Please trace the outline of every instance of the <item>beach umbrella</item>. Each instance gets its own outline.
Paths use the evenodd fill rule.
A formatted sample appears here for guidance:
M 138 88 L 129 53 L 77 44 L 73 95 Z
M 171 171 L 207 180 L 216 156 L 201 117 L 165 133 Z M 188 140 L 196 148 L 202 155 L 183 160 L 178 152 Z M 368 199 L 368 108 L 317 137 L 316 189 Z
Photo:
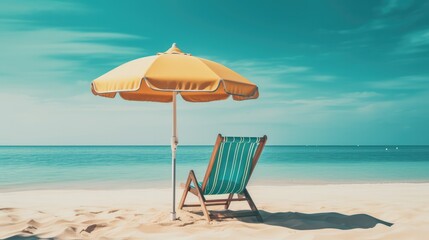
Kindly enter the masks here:
M 179 94 L 185 101 L 192 102 L 207 102 L 226 99 L 231 95 L 233 100 L 239 100 L 255 99 L 259 97 L 258 87 L 242 76 L 221 64 L 206 59 L 193 56 L 187 53 L 183 53 L 174 43 L 172 47 L 165 52 L 155 55 L 132 60 L 117 67 L 94 80 L 91 85 L 92 94 L 105 97 L 114 98 L 118 93 L 124 100 L 162 102 L 167 103 L 172 102 L 172 135 L 171 140 L 172 162 L 172 178 L 173 200 L 171 217 L 174 221 L 176 218 L 175 204 L 176 166 L 176 151 L 178 144 L 176 114 L 176 98 Z

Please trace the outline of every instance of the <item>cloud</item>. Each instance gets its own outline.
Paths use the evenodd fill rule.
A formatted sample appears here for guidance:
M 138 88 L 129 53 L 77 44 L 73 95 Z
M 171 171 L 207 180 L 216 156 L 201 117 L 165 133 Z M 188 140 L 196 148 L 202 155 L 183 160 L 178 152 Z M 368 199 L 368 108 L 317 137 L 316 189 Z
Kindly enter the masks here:
M 385 0 L 379 9 L 380 14 L 382 15 L 386 15 L 397 12 L 403 11 L 408 9 L 413 5 L 415 1 L 411 0 Z
M 429 30 L 427 24 L 427 13 L 429 10 L 429 2 L 420 0 L 388 0 L 381 2 L 374 2 L 375 6 L 372 9 L 372 16 L 367 18 L 364 22 L 356 27 L 346 29 L 330 31 L 324 31 L 327 33 L 339 35 L 342 40 L 337 49 L 347 54 L 364 49 L 369 51 L 378 52 L 377 55 L 402 55 L 400 59 L 395 59 L 390 61 L 414 63 L 420 61 L 415 58 L 404 59 L 404 55 L 416 56 L 418 53 L 420 58 L 427 58 L 421 54 L 429 52 Z M 372 48 L 377 48 L 377 51 L 373 51 Z
M 301 97 L 326 95 L 327 92 L 335 93 L 339 90 L 333 88 L 329 88 L 327 83 L 331 83 L 341 78 L 332 74 L 324 74 L 309 66 L 294 64 L 295 59 L 285 58 L 250 59 L 236 61 L 223 59 L 216 57 L 205 57 L 209 59 L 215 59 L 219 62 L 230 68 L 257 84 L 260 90 L 261 101 L 262 103 L 261 108 L 265 104 L 274 104 L 287 102 L 299 96 Z
M 369 86 L 373 88 L 389 90 L 420 90 L 429 89 L 429 76 L 409 75 L 411 76 L 405 76 L 393 79 L 369 83 Z
M 237 72 L 241 72 L 245 75 L 252 76 L 276 76 L 280 75 L 301 73 L 306 72 L 310 70 L 310 68 L 306 66 L 300 66 L 288 65 L 280 60 L 276 59 L 266 59 L 264 60 L 250 60 L 228 61 L 221 61 L 227 66 L 237 71 Z
M 422 52 L 428 52 L 429 50 L 429 29 L 424 29 L 426 30 L 423 30 L 412 32 L 402 37 L 394 53 L 399 54 L 410 54 Z
M 331 82 L 337 78 L 336 76 L 330 75 L 310 75 L 308 79 L 313 81 L 322 82 Z
M 286 63 L 285 59 L 266 59 L 262 60 L 254 59 L 252 60 L 242 60 L 236 61 L 218 60 L 223 64 L 241 74 L 249 79 L 254 79 L 264 81 L 260 83 L 267 83 L 267 80 L 272 85 L 277 87 L 279 82 L 286 88 L 296 88 L 300 85 L 299 82 L 305 81 L 326 82 L 330 82 L 338 78 L 337 76 L 324 74 L 320 74 L 314 69 L 308 66 L 302 66 Z M 288 79 L 288 82 L 285 82 L 284 79 Z M 287 59 L 288 63 L 291 59 Z
M 407 22 L 409 19 L 404 20 L 402 17 L 399 22 L 396 14 L 410 10 L 415 3 L 414 1 L 402 0 L 404 1 L 394 0 L 386 0 L 381 2 L 381 4 L 377 6 L 373 9 L 373 17 L 369 18 L 367 22 L 358 27 L 350 29 L 344 29 L 337 32 L 340 34 L 359 34 L 363 33 L 384 30 L 390 28 L 394 28 Z
M 317 107 L 339 107 L 337 106 L 346 107 L 352 107 L 347 109 L 351 110 L 352 108 L 364 105 L 369 102 L 373 102 L 376 98 L 381 96 L 381 94 L 376 92 L 349 92 L 347 93 L 342 93 L 335 97 L 319 97 L 303 99 L 296 99 L 288 102 L 293 105 L 303 105 Z
M 371 32 L 399 30 L 400 33 L 403 33 L 405 29 L 412 32 L 415 23 L 426 18 L 429 5 L 424 1 L 402 0 L 404 1 L 396 0 L 385 0 L 373 9 L 373 14 L 372 18 L 369 18 L 367 22 L 355 28 L 341 30 L 336 33 L 343 34 L 351 34 L 351 35 Z
M 132 41 L 138 41 L 146 39 L 140 36 L 111 32 L 72 30 L 40 26 L 32 22 L 18 21 L 0 21 L 0 63 L 0 80 L 3 91 L 24 91 L 28 89 L 27 93 L 32 95 L 54 86 L 58 87 L 59 92 L 64 88 L 77 88 L 78 82 L 86 79 L 90 76 L 97 77 L 93 74 L 99 74 L 91 63 L 95 59 L 101 59 L 102 64 L 109 67 L 143 55 L 143 49 L 129 46 L 122 43 Z M 66 94 L 67 90 L 61 93 Z

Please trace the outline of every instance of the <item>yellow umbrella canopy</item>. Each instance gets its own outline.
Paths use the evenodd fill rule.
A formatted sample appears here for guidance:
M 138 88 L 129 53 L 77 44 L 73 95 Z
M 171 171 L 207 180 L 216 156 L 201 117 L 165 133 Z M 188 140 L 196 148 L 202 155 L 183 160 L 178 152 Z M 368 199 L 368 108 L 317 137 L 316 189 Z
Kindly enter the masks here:
M 242 76 L 221 64 L 208 60 L 183 53 L 174 43 L 173 46 L 165 52 L 152 56 L 136 59 L 121 65 L 94 80 L 91 85 L 92 92 L 96 95 L 113 98 L 118 93 L 125 100 L 164 102 L 173 102 L 173 97 L 171 92 L 178 92 L 184 100 L 191 102 L 206 102 L 226 99 L 231 95 L 234 100 L 241 100 L 254 99 L 259 96 L 258 87 Z
M 123 64 L 92 81 L 91 88 L 93 94 L 105 97 L 114 98 L 118 92 L 123 99 L 136 101 L 173 102 L 173 118 L 171 143 L 172 157 L 172 178 L 173 200 L 171 216 L 172 220 L 176 220 L 175 203 L 176 153 L 178 142 L 176 127 L 176 97 L 179 93 L 184 100 L 191 102 L 206 102 L 226 99 L 231 95 L 234 100 L 239 100 L 255 99 L 259 97 L 258 87 L 242 76 L 230 69 L 218 63 L 183 53 L 175 44 L 165 52 L 152 56 L 145 57 L 133 60 Z

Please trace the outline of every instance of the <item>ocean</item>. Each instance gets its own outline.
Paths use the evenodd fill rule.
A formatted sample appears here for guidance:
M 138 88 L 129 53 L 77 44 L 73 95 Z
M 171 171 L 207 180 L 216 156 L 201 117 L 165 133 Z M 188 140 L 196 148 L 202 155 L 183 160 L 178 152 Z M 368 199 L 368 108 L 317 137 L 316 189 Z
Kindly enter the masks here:
M 169 146 L 0 146 L 0 191 L 9 191 L 33 189 L 79 189 L 146 188 L 169 187 L 171 183 L 171 151 Z M 260 185 L 268 184 L 273 185 L 302 184 L 411 182 L 429 182 L 429 146 L 266 146 L 249 184 Z M 190 169 L 194 169 L 199 180 L 203 179 L 212 150 L 213 146 L 179 146 L 177 154 L 177 183 L 184 182 Z

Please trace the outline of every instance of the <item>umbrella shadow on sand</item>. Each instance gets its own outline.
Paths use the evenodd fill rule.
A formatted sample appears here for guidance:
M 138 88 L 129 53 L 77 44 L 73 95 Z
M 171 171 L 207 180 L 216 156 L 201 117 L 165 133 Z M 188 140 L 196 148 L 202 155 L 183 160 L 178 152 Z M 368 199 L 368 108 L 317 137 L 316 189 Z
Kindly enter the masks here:
M 315 213 L 307 214 L 309 213 L 289 212 L 280 212 L 272 213 L 261 210 L 260 213 L 264 220 L 264 224 L 289 228 L 299 230 L 312 230 L 330 228 L 343 230 L 347 230 L 359 228 L 366 229 L 373 228 L 378 224 L 382 224 L 390 227 L 394 224 L 378 219 L 367 214 L 363 214 L 347 215 L 335 212 Z M 256 222 L 253 218 L 241 218 L 240 220 L 244 222 Z

